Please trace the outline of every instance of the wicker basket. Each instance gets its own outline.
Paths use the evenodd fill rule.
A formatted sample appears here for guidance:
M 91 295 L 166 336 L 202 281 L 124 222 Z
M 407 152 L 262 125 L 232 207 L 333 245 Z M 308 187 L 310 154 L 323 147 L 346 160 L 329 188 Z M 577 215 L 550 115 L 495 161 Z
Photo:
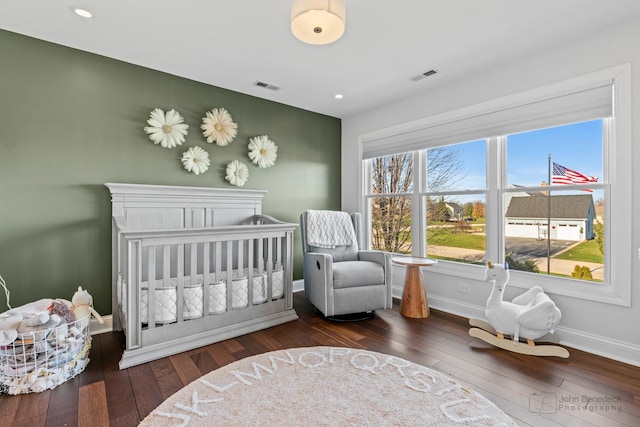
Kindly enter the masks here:
M 91 346 L 90 319 L 90 315 L 71 323 L 62 323 L 57 326 L 39 331 L 27 333 L 20 333 L 15 341 L 8 345 L 0 346 L 0 393 L 6 393 L 14 395 L 42 391 L 53 388 L 76 376 L 84 370 L 89 361 L 89 351 Z

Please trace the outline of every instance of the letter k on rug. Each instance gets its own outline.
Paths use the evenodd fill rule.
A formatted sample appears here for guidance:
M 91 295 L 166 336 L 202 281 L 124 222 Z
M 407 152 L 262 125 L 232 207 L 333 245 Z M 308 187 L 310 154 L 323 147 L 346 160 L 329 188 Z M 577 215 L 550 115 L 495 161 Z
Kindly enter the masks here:
M 207 374 L 183 388 L 165 401 L 142 421 L 141 426 L 352 426 L 356 425 L 373 426 L 516 426 L 513 420 L 483 396 L 439 372 L 393 356 L 364 350 L 336 347 L 309 347 L 274 351 L 242 359 Z

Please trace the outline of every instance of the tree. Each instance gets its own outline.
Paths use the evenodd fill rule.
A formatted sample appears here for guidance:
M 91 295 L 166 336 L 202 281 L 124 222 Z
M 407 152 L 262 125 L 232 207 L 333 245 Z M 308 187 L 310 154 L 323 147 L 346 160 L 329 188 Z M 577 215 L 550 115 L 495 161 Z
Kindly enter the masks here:
M 371 188 L 373 193 L 382 195 L 372 199 L 372 248 L 394 252 L 411 252 L 411 224 L 412 216 L 411 197 L 405 195 L 413 191 L 414 180 L 413 161 L 413 153 L 403 153 L 373 159 L 372 164 Z M 454 187 L 466 176 L 461 172 L 464 165 L 459 147 L 453 146 L 429 149 L 427 153 L 427 171 L 428 191 L 439 191 Z M 434 201 L 428 200 L 428 204 Z
M 449 209 L 443 196 L 441 196 L 438 202 L 431 204 L 429 211 L 429 220 L 436 222 L 448 222 L 451 218 L 451 213 Z
M 603 254 L 604 256 L 604 240 L 605 242 L 604 233 L 604 224 L 603 224 L 599 222 L 595 222 L 594 224 L 595 240 L 602 255 Z
M 406 247 L 411 235 L 411 217 L 412 213 L 410 196 L 382 196 L 372 200 L 372 240 L 373 248 L 393 252 L 406 251 Z M 404 194 L 413 192 L 413 158 L 412 153 L 406 153 L 382 157 L 372 160 L 372 193 L 381 195 Z
M 463 205 L 463 212 L 465 217 L 474 217 L 473 213 L 474 207 L 474 203 L 470 202 L 468 202 Z
M 471 216 L 474 218 L 485 218 L 485 203 L 484 203 L 480 201 L 476 201 L 474 202 L 473 203 L 473 212 Z

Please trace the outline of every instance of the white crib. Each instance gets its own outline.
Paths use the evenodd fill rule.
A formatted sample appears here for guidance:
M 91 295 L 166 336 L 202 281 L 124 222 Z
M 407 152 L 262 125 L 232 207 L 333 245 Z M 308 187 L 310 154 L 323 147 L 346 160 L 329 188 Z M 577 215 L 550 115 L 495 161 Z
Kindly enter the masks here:
M 293 306 L 292 289 L 292 264 L 293 232 L 297 224 L 281 222 L 260 212 L 265 191 L 107 183 L 112 199 L 113 328 L 125 332 L 126 344 L 120 364 L 121 369 L 297 319 Z

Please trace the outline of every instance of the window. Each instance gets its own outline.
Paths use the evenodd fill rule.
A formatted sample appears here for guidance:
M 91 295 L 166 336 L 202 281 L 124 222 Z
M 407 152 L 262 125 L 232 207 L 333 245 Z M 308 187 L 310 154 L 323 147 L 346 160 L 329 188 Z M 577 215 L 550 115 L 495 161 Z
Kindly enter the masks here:
M 512 270 L 510 284 L 528 289 L 533 283 L 543 286 L 548 292 L 623 305 L 630 304 L 631 263 L 630 232 L 623 227 L 630 213 L 630 188 L 622 184 L 630 178 L 630 127 L 629 66 L 623 66 L 513 96 L 362 136 L 363 167 L 368 177 L 364 198 L 370 232 L 368 244 L 377 249 L 394 248 L 379 236 L 392 235 L 399 252 L 442 259 L 434 269 L 441 273 L 478 279 L 485 261 L 509 262 Z M 381 176 L 374 168 L 394 159 L 403 163 L 385 171 L 387 181 L 394 183 L 392 170 L 402 170 L 405 177 L 411 175 L 411 184 L 398 187 L 375 186 L 371 176 Z M 403 206 L 402 214 L 389 207 Z
M 413 153 L 402 153 L 377 158 L 370 161 L 370 204 L 368 214 L 371 233 L 371 247 L 374 249 L 407 254 L 412 254 L 412 198 L 414 185 L 413 170 Z
M 427 187 L 424 197 L 426 205 L 426 244 L 427 256 L 433 258 L 468 263 L 481 264 L 485 262 L 486 252 L 485 194 L 486 190 L 486 140 L 477 141 L 432 148 L 426 150 Z
M 504 191 L 504 230 L 505 258 L 511 269 L 599 283 L 604 282 L 605 270 L 604 236 L 607 189 L 602 166 L 604 140 L 610 140 L 602 131 L 611 128 L 604 125 L 608 118 L 560 126 L 506 136 L 506 166 L 507 187 Z

